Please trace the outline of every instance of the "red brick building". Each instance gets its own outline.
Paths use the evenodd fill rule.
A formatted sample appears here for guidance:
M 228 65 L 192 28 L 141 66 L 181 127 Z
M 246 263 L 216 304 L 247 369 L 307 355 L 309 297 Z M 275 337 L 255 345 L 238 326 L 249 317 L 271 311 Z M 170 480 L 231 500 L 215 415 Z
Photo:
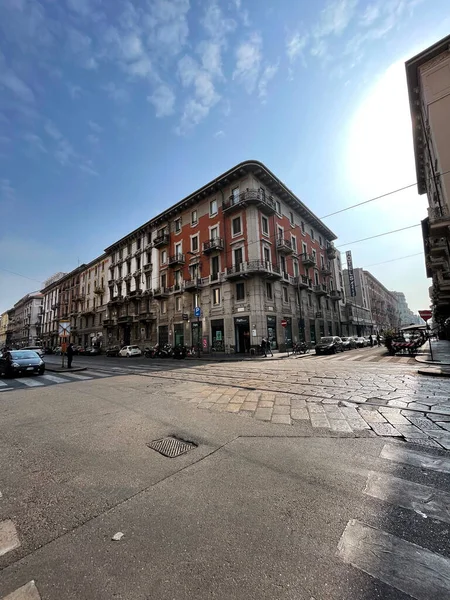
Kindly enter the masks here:
M 269 336 L 273 347 L 277 348 L 302 338 L 313 341 L 321 335 L 340 333 L 339 300 L 343 297 L 333 241 L 337 237 L 298 198 L 260 162 L 247 161 L 237 165 L 104 250 L 111 258 L 108 286 L 109 299 L 104 338 L 110 343 L 143 345 L 166 342 L 193 345 L 200 342 L 205 350 L 247 352 L 260 343 L 262 336 Z M 195 317 L 195 307 L 201 308 L 200 318 Z M 286 328 L 281 327 L 281 320 L 287 320 Z

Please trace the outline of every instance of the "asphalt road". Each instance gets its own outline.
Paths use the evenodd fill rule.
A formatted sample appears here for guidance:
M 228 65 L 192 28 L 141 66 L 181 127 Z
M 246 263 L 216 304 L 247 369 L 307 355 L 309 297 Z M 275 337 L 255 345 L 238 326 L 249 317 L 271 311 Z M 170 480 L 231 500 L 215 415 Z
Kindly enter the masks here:
M 0 394 L 0 598 L 19 600 L 188 599 L 294 599 L 306 600 L 393 599 L 444 600 L 450 597 L 450 543 L 449 528 L 450 458 L 447 452 L 379 437 L 342 437 L 299 420 L 294 427 L 218 411 L 196 409 L 207 384 L 168 378 L 171 368 L 185 374 L 187 363 L 175 364 L 149 376 L 120 375 Z M 175 459 L 166 458 L 147 447 L 148 442 L 171 434 L 196 443 L 198 447 Z M 269 365 L 279 372 L 271 381 L 287 380 L 300 361 L 275 361 Z M 140 366 L 139 360 L 105 359 L 82 359 L 116 367 L 111 361 Z M 260 380 L 268 382 L 270 369 L 267 362 L 260 372 Z M 366 380 L 375 378 L 375 366 L 365 367 Z M 221 374 L 217 366 L 205 366 L 216 375 Z M 237 365 L 224 365 L 222 374 L 227 373 Z M 118 532 L 125 534 L 119 542 L 111 539 Z M 7 596 L 26 585 L 19 596 Z M 399 367 L 392 367 L 390 374 L 399 373 Z

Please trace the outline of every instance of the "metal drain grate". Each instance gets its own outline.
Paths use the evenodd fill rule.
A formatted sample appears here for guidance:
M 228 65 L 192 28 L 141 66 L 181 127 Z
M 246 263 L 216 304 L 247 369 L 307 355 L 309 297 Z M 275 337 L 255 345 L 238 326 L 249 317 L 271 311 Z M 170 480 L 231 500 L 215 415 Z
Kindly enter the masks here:
M 171 458 L 177 457 L 197 447 L 197 445 L 192 442 L 189 442 L 172 437 L 167 437 L 159 440 L 155 440 L 147 444 L 148 447 L 155 450 L 164 456 Z

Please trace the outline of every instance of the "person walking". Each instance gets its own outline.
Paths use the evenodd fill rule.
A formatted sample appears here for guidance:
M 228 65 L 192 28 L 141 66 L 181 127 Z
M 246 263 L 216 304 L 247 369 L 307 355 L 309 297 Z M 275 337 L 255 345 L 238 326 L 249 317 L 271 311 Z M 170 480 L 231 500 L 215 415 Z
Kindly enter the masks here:
M 370 335 L 370 347 L 373 347 L 374 346 L 374 342 L 373 335 Z
M 261 350 L 264 357 L 267 357 L 267 353 L 266 351 L 267 347 L 267 343 L 265 337 L 263 337 L 261 343 Z
M 67 351 L 67 357 L 68 367 L 69 369 L 72 368 L 72 363 L 74 351 L 73 345 L 71 342 L 68 346 Z
M 273 357 L 273 353 L 271 343 L 270 338 L 267 338 L 266 343 L 266 357 L 269 352 L 272 357 Z
M 378 346 L 381 346 L 381 339 L 379 334 L 378 332 L 376 338 Z

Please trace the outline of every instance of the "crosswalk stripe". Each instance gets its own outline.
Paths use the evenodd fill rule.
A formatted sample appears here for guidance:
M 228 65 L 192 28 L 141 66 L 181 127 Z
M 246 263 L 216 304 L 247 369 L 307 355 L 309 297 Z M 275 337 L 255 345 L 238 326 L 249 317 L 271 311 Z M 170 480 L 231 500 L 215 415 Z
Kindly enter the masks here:
M 450 597 L 450 560 L 440 555 L 397 537 L 355 520 L 349 521 L 339 542 L 337 556 L 345 562 L 351 565 L 418 600 L 442 599 Z
M 0 392 L 4 392 L 9 391 L 15 388 L 11 387 L 5 387 L 7 388 L 2 388 L 1 387 Z
M 14 382 L 15 381 L 21 383 L 29 387 L 35 387 L 41 386 L 45 385 L 41 382 L 35 379 L 31 378 L 15 378 Z
M 106 373 L 101 373 L 97 371 L 92 371 L 86 370 L 88 371 L 84 371 L 85 375 L 89 376 L 90 377 L 97 377 L 101 378 L 106 377 L 110 377 L 110 375 Z
M 0 387 L 7 386 L 9 385 L 5 382 L 0 380 Z
M 2 600 L 41 600 L 41 597 L 37 588 L 33 580 L 11 593 Z
M 20 542 L 18 537 L 16 528 L 12 520 L 6 520 L 0 522 L 0 557 L 20 546 Z
M 401 507 L 414 511 L 423 516 L 434 518 L 442 521 L 450 523 L 450 494 L 437 489 L 415 483 L 401 479 L 382 473 L 370 472 L 368 476 L 364 493 L 368 495 Z
M 413 450 L 409 450 L 389 444 L 385 444 L 379 457 L 421 468 L 427 468 L 448 474 L 450 474 L 450 459 L 444 457 L 440 457 Z
M 46 374 L 44 375 L 42 375 L 41 378 L 52 382 L 55 383 L 66 383 L 69 381 L 68 380 L 61 377 L 58 377 L 54 375 Z
M 64 373 L 64 376 L 67 377 L 78 380 L 89 380 L 93 377 L 81 375 L 76 373 Z

